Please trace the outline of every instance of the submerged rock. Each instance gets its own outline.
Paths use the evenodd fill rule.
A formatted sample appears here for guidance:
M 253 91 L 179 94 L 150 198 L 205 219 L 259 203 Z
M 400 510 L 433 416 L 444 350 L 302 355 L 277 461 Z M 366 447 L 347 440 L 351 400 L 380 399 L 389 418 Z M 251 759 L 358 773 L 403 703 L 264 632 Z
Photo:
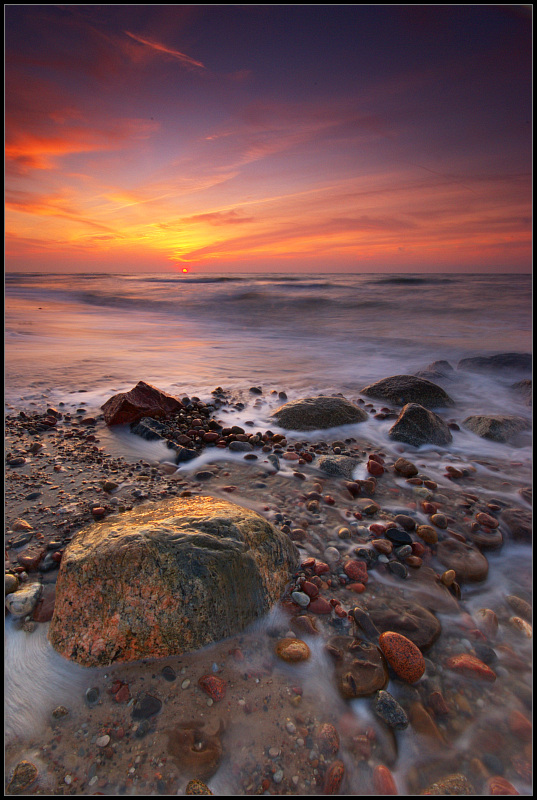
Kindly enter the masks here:
M 307 431 L 319 429 L 323 429 L 362 422 L 369 418 L 367 412 L 342 397 L 319 396 L 287 402 L 271 414 L 282 428 L 292 430 Z
M 108 399 L 101 408 L 107 425 L 134 423 L 145 417 L 156 418 L 168 417 L 171 413 L 183 409 L 183 404 L 176 398 L 143 381 L 139 381 L 137 385 L 128 392 L 115 395 Z
M 443 446 L 452 443 L 452 434 L 445 422 L 435 413 L 416 403 L 406 403 L 394 425 L 390 428 L 388 435 L 392 440 L 399 441 L 418 447 L 425 444 L 432 444 Z
M 438 560 L 448 569 L 454 570 L 456 574 L 456 578 L 458 582 L 478 582 L 483 580 L 487 577 L 489 568 L 487 559 L 476 548 L 454 539 L 446 539 L 438 544 L 437 553 Z
M 455 401 L 440 387 L 428 380 L 411 375 L 396 375 L 378 381 L 365 387 L 360 393 L 367 396 L 384 400 L 400 406 L 410 403 L 416 403 L 429 408 L 453 406 Z
M 337 686 L 342 696 L 347 699 L 369 696 L 388 685 L 389 676 L 386 662 L 382 654 L 376 645 L 350 636 L 331 636 L 326 645 L 326 650 L 333 659 Z
M 511 385 L 511 389 L 518 393 L 525 401 L 526 405 L 531 406 L 532 404 L 532 379 L 525 379 Z
M 483 438 L 498 442 L 507 442 L 514 435 L 530 428 L 529 422 L 524 417 L 509 415 L 474 415 L 468 417 L 463 421 L 463 425 L 468 429 L 477 435 Z
M 531 372 L 532 368 L 532 358 L 531 354 L 523 353 L 502 353 L 491 356 L 480 356 L 465 358 L 458 362 L 456 369 L 477 372 L 490 372 L 498 370 L 504 370 L 524 372 Z
M 282 595 L 298 559 L 298 552 L 291 540 L 257 513 L 226 501 L 209 497 L 177 499 L 143 506 L 116 519 L 93 524 L 80 532 L 65 550 L 57 580 L 55 608 L 48 639 L 60 654 L 85 666 L 105 665 L 117 661 L 129 661 L 145 657 L 162 657 L 194 650 L 238 632 L 267 611 Z

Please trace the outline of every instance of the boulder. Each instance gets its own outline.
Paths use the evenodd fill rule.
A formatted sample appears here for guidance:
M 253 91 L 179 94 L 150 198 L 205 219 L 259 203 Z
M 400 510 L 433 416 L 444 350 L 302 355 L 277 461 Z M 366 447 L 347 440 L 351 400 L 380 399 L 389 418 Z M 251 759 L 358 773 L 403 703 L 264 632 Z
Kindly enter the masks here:
M 532 379 L 525 379 L 511 385 L 511 389 L 512 389 L 524 400 L 526 405 L 531 406 L 532 404 Z
M 458 362 L 456 369 L 475 372 L 493 372 L 499 370 L 504 371 L 527 372 L 531 372 L 532 368 L 532 355 L 525 353 L 503 353 L 490 356 L 480 356 L 465 358 Z
M 141 380 L 135 387 L 128 392 L 115 395 L 108 399 L 101 408 L 107 425 L 134 423 L 145 417 L 156 418 L 168 417 L 172 413 L 183 408 L 183 404 L 176 398 Z
M 472 415 L 463 420 L 463 424 L 466 428 L 482 438 L 498 442 L 506 442 L 514 435 L 530 428 L 529 422 L 524 417 L 509 415 Z
M 396 375 L 381 380 L 367 386 L 361 390 L 361 394 L 402 406 L 409 403 L 417 403 L 427 408 L 453 406 L 455 401 L 440 387 L 428 380 L 411 375 Z
M 149 657 L 163 657 L 195 650 L 241 631 L 249 624 L 267 612 L 283 593 L 298 560 L 298 552 L 291 540 L 257 513 L 226 501 L 209 497 L 176 498 L 142 506 L 117 518 L 95 523 L 80 531 L 64 551 L 56 586 L 56 602 L 48 636 L 53 646 L 60 654 L 85 666 L 106 665 Z
M 392 440 L 406 443 L 418 447 L 425 444 L 432 444 L 442 446 L 452 443 L 452 435 L 450 429 L 442 419 L 433 412 L 416 403 L 407 403 L 402 410 L 394 425 L 390 428 L 388 435 Z
M 433 382 L 437 380 L 452 380 L 455 375 L 453 368 L 449 362 L 445 360 L 438 360 L 433 362 L 423 369 L 415 373 L 416 377 L 422 378 Z
M 317 396 L 288 402 L 277 409 L 271 415 L 283 429 L 302 431 L 309 431 L 319 429 L 325 429 L 348 424 L 363 422 L 369 418 L 367 412 L 342 397 L 324 396 Z

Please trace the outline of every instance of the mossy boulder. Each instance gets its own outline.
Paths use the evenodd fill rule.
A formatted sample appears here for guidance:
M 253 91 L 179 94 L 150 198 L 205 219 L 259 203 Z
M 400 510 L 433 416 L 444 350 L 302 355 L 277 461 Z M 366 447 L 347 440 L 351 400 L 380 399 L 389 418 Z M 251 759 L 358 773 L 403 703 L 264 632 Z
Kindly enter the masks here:
M 349 401 L 343 397 L 325 396 L 317 396 L 288 402 L 277 409 L 271 415 L 281 427 L 288 430 L 307 431 L 330 428 L 348 424 L 361 423 L 369 418 L 367 412 Z

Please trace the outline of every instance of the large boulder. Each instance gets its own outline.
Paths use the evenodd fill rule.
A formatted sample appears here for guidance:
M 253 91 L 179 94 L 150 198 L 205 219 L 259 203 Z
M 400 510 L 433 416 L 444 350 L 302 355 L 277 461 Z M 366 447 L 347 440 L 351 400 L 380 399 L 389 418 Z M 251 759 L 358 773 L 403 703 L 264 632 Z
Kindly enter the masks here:
M 525 418 L 511 415 L 472 415 L 463 420 L 463 424 L 466 428 L 482 438 L 498 442 L 508 442 L 514 435 L 530 428 L 530 424 Z
M 493 372 L 499 370 L 505 371 L 526 372 L 530 373 L 532 369 L 532 355 L 525 353 L 503 353 L 490 356 L 478 356 L 465 358 L 459 361 L 456 369 L 476 372 Z
M 367 412 L 349 401 L 342 397 L 324 396 L 317 396 L 288 402 L 277 409 L 271 415 L 283 429 L 305 431 L 335 427 L 343 425 L 363 422 L 369 418 Z
M 409 403 L 417 403 L 427 408 L 453 406 L 455 401 L 440 387 L 429 380 L 411 375 L 395 375 L 378 381 L 365 387 L 360 393 L 367 396 L 402 406 Z
M 267 612 L 283 593 L 298 560 L 298 552 L 291 540 L 257 513 L 226 501 L 209 497 L 192 497 L 145 505 L 118 517 L 93 524 L 79 532 L 64 552 L 57 580 L 55 607 L 48 638 L 60 654 L 85 666 L 105 665 L 148 657 L 163 657 L 195 650 L 241 631 L 250 623 Z
M 433 382 L 437 380 L 453 380 L 455 374 L 453 368 L 449 362 L 445 360 L 438 360 L 433 362 L 423 369 L 415 373 L 416 376 Z
M 145 417 L 155 418 L 169 417 L 170 414 L 183 408 L 181 401 L 169 394 L 140 380 L 137 385 L 128 392 L 115 395 L 108 399 L 101 408 L 107 425 L 134 423 Z
M 452 434 L 445 422 L 435 413 L 416 403 L 408 403 L 403 408 L 394 424 L 389 430 L 388 435 L 392 440 L 406 443 L 418 447 L 425 444 L 431 444 L 445 446 L 452 442 Z

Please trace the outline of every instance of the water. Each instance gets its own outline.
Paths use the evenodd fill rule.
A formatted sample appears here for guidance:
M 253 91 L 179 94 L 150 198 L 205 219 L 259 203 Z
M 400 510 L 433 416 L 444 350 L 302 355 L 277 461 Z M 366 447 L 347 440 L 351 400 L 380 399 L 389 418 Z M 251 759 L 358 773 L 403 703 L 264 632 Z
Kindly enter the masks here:
M 355 401 L 366 384 L 393 374 L 412 374 L 436 360 L 447 360 L 454 368 L 463 357 L 531 351 L 531 278 L 523 275 L 204 275 L 69 275 L 6 275 L 5 349 L 6 410 L 42 410 L 45 403 L 85 408 L 94 414 L 110 395 L 130 389 L 141 379 L 179 397 L 186 395 L 208 400 L 217 385 L 248 401 L 244 411 L 223 407 L 217 412 L 226 425 L 253 422 L 255 430 L 278 429 L 269 415 L 279 403 L 277 392 L 284 390 L 290 399 L 322 393 L 341 393 Z M 393 420 L 369 420 L 363 424 L 307 434 L 308 440 L 354 437 L 370 441 L 394 458 L 403 451 L 443 488 L 451 487 L 445 476 L 445 463 L 471 467 L 480 495 L 529 509 L 517 491 L 531 481 L 532 451 L 530 433 L 503 444 L 484 440 L 461 428 L 448 447 L 400 448 L 387 437 Z M 29 635 L 8 625 L 6 642 L 7 734 L 24 740 L 58 703 L 74 705 L 88 684 L 88 674 L 56 656 L 45 639 L 46 625 Z M 440 382 L 457 404 L 440 412 L 444 419 L 460 423 L 468 414 L 515 414 L 531 419 L 531 408 L 510 386 L 527 375 L 506 371 L 486 374 L 455 371 Z M 501 606 L 505 595 L 531 592 L 531 547 L 507 542 L 500 551 L 487 554 L 491 571 L 486 582 L 463 588 L 467 613 Z M 162 443 L 146 442 L 122 427 L 101 434 L 101 444 L 113 453 L 135 460 L 165 461 L 170 454 Z M 308 688 L 311 698 L 341 709 L 320 645 L 312 640 L 313 659 L 294 673 Z M 393 771 L 400 793 L 414 793 L 407 780 L 409 763 L 418 768 L 430 758 L 419 751 L 423 743 L 414 735 L 398 736 L 399 756 Z M 494 727 L 512 701 L 509 683 L 513 675 L 500 666 L 506 696 L 499 709 L 486 707 L 476 724 Z M 457 652 L 472 649 L 456 617 L 442 616 L 443 636 Z M 353 725 L 377 728 L 377 736 L 385 735 L 371 713 L 369 700 L 352 702 Z M 450 753 L 463 757 L 482 734 L 469 728 L 452 740 Z M 243 462 L 241 454 L 210 450 L 180 470 L 187 472 L 219 458 Z M 508 629 L 499 641 L 510 646 L 529 663 L 532 644 Z M 238 791 L 224 765 L 211 784 L 222 795 Z M 262 623 L 255 634 L 261 642 L 275 621 L 271 618 Z M 399 585 L 394 578 L 378 579 L 379 590 Z M 527 779 L 514 781 L 520 793 L 532 793 Z M 348 752 L 342 755 L 350 777 L 356 767 Z M 258 401 L 248 391 L 252 385 L 264 388 Z M 366 478 L 364 465 L 357 467 L 355 478 Z M 248 721 L 254 737 L 255 714 Z M 292 474 L 292 468 L 284 464 L 282 474 Z M 313 786 L 305 794 L 319 793 Z

